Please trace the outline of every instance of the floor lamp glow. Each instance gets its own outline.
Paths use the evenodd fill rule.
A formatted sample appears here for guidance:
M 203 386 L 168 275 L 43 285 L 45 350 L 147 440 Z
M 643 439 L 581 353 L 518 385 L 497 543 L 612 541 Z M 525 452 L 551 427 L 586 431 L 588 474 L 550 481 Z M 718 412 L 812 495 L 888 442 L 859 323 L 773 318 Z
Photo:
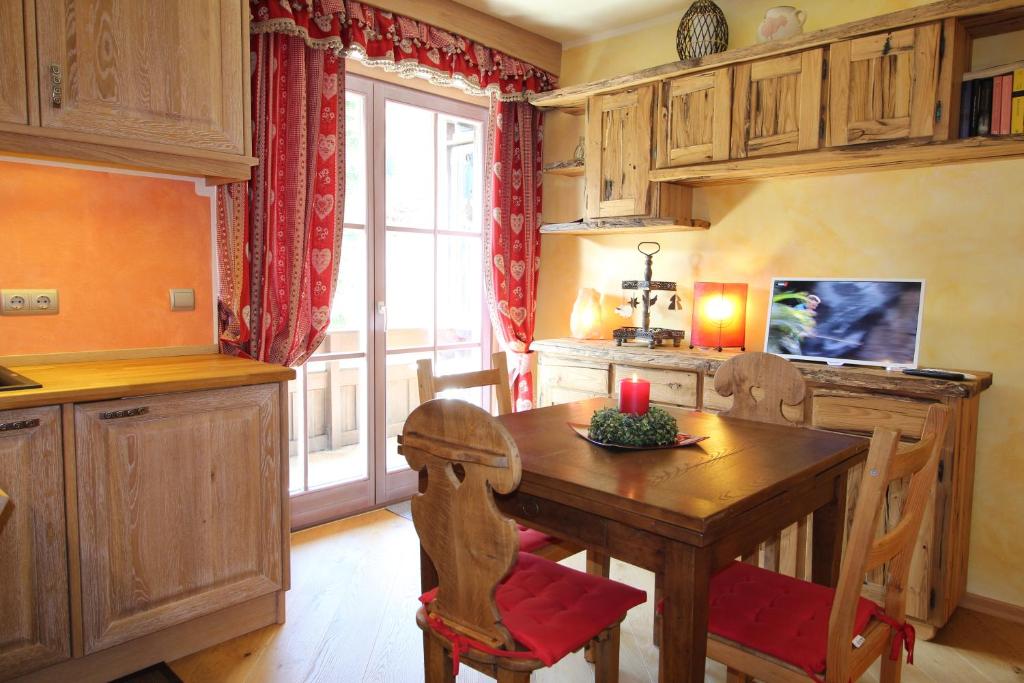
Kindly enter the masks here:
M 694 284 L 693 315 L 690 348 L 697 346 L 714 348 L 719 351 L 727 347 L 738 347 L 745 352 L 746 307 L 748 287 L 747 283 L 723 283 L 699 282 Z

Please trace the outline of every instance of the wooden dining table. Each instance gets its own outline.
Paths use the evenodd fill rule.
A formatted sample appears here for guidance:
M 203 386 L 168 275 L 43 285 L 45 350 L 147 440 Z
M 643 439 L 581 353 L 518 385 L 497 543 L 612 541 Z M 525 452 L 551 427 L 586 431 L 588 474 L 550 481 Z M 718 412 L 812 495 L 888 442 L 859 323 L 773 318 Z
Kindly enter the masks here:
M 513 437 L 522 457 L 522 483 L 512 495 L 497 496 L 498 508 L 521 523 L 664 576 L 664 600 L 658 679 L 664 683 L 682 683 L 704 681 L 710 576 L 735 558 L 753 553 L 762 540 L 813 513 L 811 564 L 813 581 L 833 587 L 837 579 L 844 532 L 848 470 L 866 458 L 868 439 L 806 428 L 773 425 L 665 407 L 677 419 L 680 432 L 709 437 L 695 445 L 683 448 L 628 451 L 596 446 L 572 431 L 569 423 L 588 424 L 595 410 L 615 404 L 611 399 L 599 398 L 505 415 L 498 418 Z M 428 557 L 421 552 L 421 578 L 424 591 L 436 586 L 436 573 Z

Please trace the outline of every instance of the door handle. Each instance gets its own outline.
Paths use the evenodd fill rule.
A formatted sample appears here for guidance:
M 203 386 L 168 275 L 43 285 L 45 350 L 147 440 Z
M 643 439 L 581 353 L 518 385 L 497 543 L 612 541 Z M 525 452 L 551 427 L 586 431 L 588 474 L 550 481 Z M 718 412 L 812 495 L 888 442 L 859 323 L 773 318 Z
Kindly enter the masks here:
M 387 326 L 387 309 L 385 301 L 376 301 L 376 313 L 383 317 L 383 322 L 385 329 Z
M 138 407 L 135 408 L 101 412 L 99 415 L 99 419 L 104 420 L 117 419 L 141 416 L 149 413 L 149 407 Z
M 51 88 L 51 103 L 56 109 L 62 106 L 62 79 L 60 65 L 52 63 L 49 67 Z
M 23 420 L 4 423 L 0 423 L 0 432 L 20 430 L 34 428 L 40 426 L 40 420 L 36 418 L 34 419 Z

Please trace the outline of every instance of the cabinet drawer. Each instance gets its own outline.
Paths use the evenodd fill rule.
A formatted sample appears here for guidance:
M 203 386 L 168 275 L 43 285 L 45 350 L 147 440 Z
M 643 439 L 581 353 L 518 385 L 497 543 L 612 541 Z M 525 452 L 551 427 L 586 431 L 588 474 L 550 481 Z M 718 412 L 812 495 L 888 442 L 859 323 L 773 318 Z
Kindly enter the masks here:
M 631 378 L 634 374 L 651 382 L 651 401 L 684 407 L 697 408 L 697 374 L 685 371 L 667 370 L 619 365 L 614 365 L 613 370 L 612 396 L 618 396 L 619 380 Z
M 609 379 L 609 372 L 606 366 L 599 368 L 568 364 L 562 364 L 542 362 L 539 367 L 540 382 L 545 386 L 558 387 L 578 390 L 604 396 L 608 395 Z
M 904 437 L 920 438 L 926 416 L 932 402 L 892 396 L 869 395 L 837 391 L 816 391 L 813 398 L 812 411 L 812 426 L 824 429 L 870 433 L 878 426 L 899 429 Z
M 564 387 L 551 385 L 542 387 L 541 402 L 541 407 L 568 403 L 602 397 L 606 397 L 607 393 L 603 392 L 599 393 L 583 391 Z

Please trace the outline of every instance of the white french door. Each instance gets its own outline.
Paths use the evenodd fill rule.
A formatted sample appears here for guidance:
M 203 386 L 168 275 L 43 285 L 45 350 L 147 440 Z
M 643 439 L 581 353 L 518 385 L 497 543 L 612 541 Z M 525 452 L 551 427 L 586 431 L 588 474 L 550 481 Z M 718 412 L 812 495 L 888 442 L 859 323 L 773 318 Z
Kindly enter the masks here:
M 360 77 L 348 75 L 346 98 L 346 200 L 340 273 L 329 332 L 323 344 L 299 371 L 291 393 L 290 465 L 293 527 L 300 528 L 405 498 L 416 491 L 416 478 L 397 451 L 397 438 L 408 414 L 419 404 L 415 361 L 430 357 L 438 374 L 481 369 L 489 362 L 490 332 L 483 295 L 482 264 L 484 108 Z M 490 398 L 481 390 L 468 390 L 460 396 L 486 406 Z

